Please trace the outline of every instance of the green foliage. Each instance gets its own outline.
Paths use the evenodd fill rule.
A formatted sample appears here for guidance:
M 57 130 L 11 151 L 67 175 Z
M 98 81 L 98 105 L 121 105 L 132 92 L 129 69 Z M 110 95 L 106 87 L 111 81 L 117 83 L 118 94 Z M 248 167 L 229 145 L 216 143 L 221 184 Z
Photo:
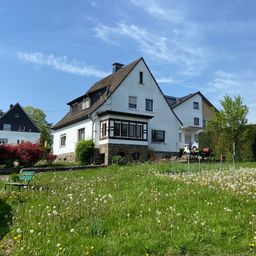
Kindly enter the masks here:
M 86 165 L 92 163 L 92 159 L 94 151 L 94 142 L 91 140 L 83 140 L 79 142 L 78 142 L 76 146 L 76 158 L 79 163 Z
M 27 106 L 23 108 L 28 115 L 37 126 L 41 132 L 40 141 L 41 146 L 43 146 L 49 153 L 51 150 L 51 149 L 53 141 L 51 133 L 51 126 L 46 120 L 46 115 L 42 110 L 37 108 L 33 108 L 32 106 Z
M 126 165 L 128 161 L 127 160 L 126 158 L 119 155 L 116 155 L 112 157 L 112 164 L 121 165 L 119 166 L 123 165 Z
M 9 180 L 13 182 L 18 182 L 19 180 L 19 174 L 15 173 L 13 173 L 9 176 Z
M 215 171 L 219 164 L 202 164 L 202 171 L 198 172 L 198 164 L 190 164 L 193 174 L 199 175 L 188 182 L 172 179 L 168 176 L 160 175 L 155 173 L 171 170 L 175 172 L 186 172 L 188 166 L 184 164 L 156 163 L 158 164 L 145 164 L 130 166 L 112 166 L 95 170 L 90 170 L 78 172 L 46 173 L 37 174 L 29 191 L 0 193 L 0 255 L 12 255 L 16 256 L 33 255 L 102 255 L 106 256 L 125 255 L 249 255 L 250 244 L 254 243 L 255 229 L 255 202 L 252 190 L 248 190 L 249 196 L 239 194 L 241 186 L 237 186 L 238 190 L 237 194 L 224 189 L 233 182 L 236 188 L 236 178 L 238 173 L 248 178 L 247 182 L 243 179 L 238 179 L 244 183 L 243 190 L 250 184 L 255 181 L 255 176 L 245 176 L 242 171 L 235 174 L 229 170 L 225 171 L 234 178 L 225 180 L 222 188 L 213 184 L 209 186 L 199 183 L 208 181 L 207 177 L 219 177 Z M 255 169 L 256 164 L 245 164 Z M 177 179 L 182 178 L 186 173 L 182 175 L 175 175 Z M 210 170 L 206 174 L 205 169 Z
M 209 142 L 211 142 L 212 148 L 215 152 L 217 156 L 221 154 L 226 155 L 226 157 L 232 158 L 233 150 L 233 144 L 235 144 L 235 155 L 237 160 L 240 160 L 242 158 L 241 153 L 242 145 L 245 141 L 246 125 L 247 121 L 246 117 L 248 112 L 248 106 L 244 105 L 240 96 L 234 97 L 234 99 L 227 95 L 220 102 L 223 108 L 223 110 L 216 112 L 213 118 L 209 123 L 207 127 L 207 131 L 211 134 L 211 138 Z

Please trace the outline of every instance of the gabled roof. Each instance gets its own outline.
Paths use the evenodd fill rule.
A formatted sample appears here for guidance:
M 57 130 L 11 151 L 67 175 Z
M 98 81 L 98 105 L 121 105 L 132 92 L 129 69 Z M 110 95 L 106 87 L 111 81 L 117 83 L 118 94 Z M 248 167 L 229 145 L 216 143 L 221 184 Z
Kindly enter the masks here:
M 198 92 L 192 93 L 182 97 L 177 97 L 169 96 L 165 95 L 165 97 L 170 107 L 173 109 L 182 104 L 189 99 L 195 96 L 196 95 L 200 95 L 205 102 L 211 107 L 212 107 L 217 111 L 218 111 L 212 103 L 199 91 Z
M 5 112 L 1 117 L 0 115 L 0 124 L 2 121 L 3 123 L 5 119 L 8 118 L 8 117 L 11 112 L 17 110 L 18 108 L 20 112 L 21 111 L 27 119 L 29 123 L 32 127 L 34 133 L 35 132 L 40 133 L 40 131 L 36 124 L 34 122 L 28 115 L 24 109 L 23 109 L 19 103 L 17 103 L 11 107 L 10 108 L 9 110 Z
M 114 73 L 108 76 L 97 82 L 83 95 L 69 102 L 68 105 L 70 105 L 76 102 L 81 99 L 85 98 L 91 94 L 105 88 L 107 89 L 105 91 L 98 100 L 89 108 L 73 114 L 69 112 L 58 122 L 54 125 L 53 129 L 55 130 L 70 124 L 83 120 L 87 118 L 105 102 L 117 88 L 129 74 L 139 62 L 140 61 L 144 59 L 142 57 L 138 59 L 120 69 Z

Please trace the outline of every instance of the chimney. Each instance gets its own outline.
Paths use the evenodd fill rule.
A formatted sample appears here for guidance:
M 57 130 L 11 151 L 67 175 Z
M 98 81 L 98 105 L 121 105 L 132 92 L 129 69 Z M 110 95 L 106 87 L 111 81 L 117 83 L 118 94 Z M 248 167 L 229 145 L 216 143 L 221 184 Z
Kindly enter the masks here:
M 14 108 L 13 107 L 13 104 L 10 104 L 10 109 Z
M 124 66 L 124 64 L 118 63 L 114 63 L 112 64 L 113 68 L 113 73 L 115 73 L 116 72 Z

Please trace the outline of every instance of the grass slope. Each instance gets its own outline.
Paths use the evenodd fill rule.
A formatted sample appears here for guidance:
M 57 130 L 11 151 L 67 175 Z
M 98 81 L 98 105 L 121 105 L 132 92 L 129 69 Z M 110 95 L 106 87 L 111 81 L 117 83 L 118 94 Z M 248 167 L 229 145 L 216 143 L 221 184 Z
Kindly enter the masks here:
M 256 238 L 255 216 L 256 212 L 255 201 L 248 197 L 239 197 L 230 191 L 224 191 L 215 187 L 209 188 L 193 182 L 185 182 L 169 179 L 156 173 L 184 172 L 188 168 L 184 165 L 158 164 L 152 165 L 146 164 L 137 166 L 115 167 L 83 172 L 57 173 L 38 174 L 33 182 L 34 188 L 27 192 L 0 193 L 0 200 L 0 254 L 7 255 L 247 255 L 254 251 L 253 243 Z M 215 169 L 216 165 L 202 165 L 202 169 Z M 191 165 L 190 170 L 198 171 L 198 165 Z

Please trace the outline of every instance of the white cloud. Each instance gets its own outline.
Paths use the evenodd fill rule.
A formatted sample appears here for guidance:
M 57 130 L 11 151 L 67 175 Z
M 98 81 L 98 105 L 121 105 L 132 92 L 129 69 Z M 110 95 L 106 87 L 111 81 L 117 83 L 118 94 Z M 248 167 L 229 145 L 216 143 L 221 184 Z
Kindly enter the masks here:
M 215 72 L 213 79 L 209 82 L 207 87 L 204 91 L 209 95 L 210 95 L 209 99 L 218 107 L 220 99 L 221 101 L 226 94 L 232 97 L 240 95 L 243 99 L 243 103 L 247 105 L 249 108 L 248 121 L 256 123 L 256 109 L 255 96 L 254 92 L 256 91 L 256 75 L 250 70 L 239 71 L 239 73 L 229 72 L 221 70 Z
M 199 73 L 205 65 L 204 62 L 206 62 L 206 54 L 204 48 L 197 47 L 196 49 L 191 46 L 188 46 L 176 39 L 173 32 L 173 37 L 169 35 L 169 38 L 150 32 L 145 29 L 133 24 L 129 25 L 123 22 L 119 22 L 116 26 L 109 26 L 98 24 L 94 29 L 97 37 L 109 43 L 113 44 L 117 44 L 123 39 L 128 39 L 132 40 L 137 43 L 138 47 L 142 54 L 153 59 L 163 61 L 161 62 L 171 63 L 177 66 L 179 66 L 182 71 L 179 73 L 185 76 L 193 76 Z
M 177 82 L 173 79 L 174 78 L 169 76 L 166 77 L 162 76 L 158 78 L 156 78 L 156 81 L 159 83 L 174 84 L 172 83 Z
M 137 7 L 141 8 L 142 9 L 147 13 L 153 17 L 159 19 L 173 23 L 177 24 L 184 23 L 185 21 L 184 13 L 179 9 L 177 9 L 165 8 L 159 5 L 159 1 L 157 2 L 153 0 L 130 0 L 130 3 Z
M 109 74 L 92 66 L 88 66 L 83 64 L 78 63 L 76 60 L 68 61 L 68 60 L 65 56 L 63 57 L 57 57 L 51 54 L 50 55 L 46 55 L 42 53 L 38 52 L 18 52 L 17 54 L 18 58 L 27 62 L 33 63 L 39 65 L 52 67 L 53 68 L 60 71 L 77 75 L 92 77 L 101 78 L 107 75 Z

